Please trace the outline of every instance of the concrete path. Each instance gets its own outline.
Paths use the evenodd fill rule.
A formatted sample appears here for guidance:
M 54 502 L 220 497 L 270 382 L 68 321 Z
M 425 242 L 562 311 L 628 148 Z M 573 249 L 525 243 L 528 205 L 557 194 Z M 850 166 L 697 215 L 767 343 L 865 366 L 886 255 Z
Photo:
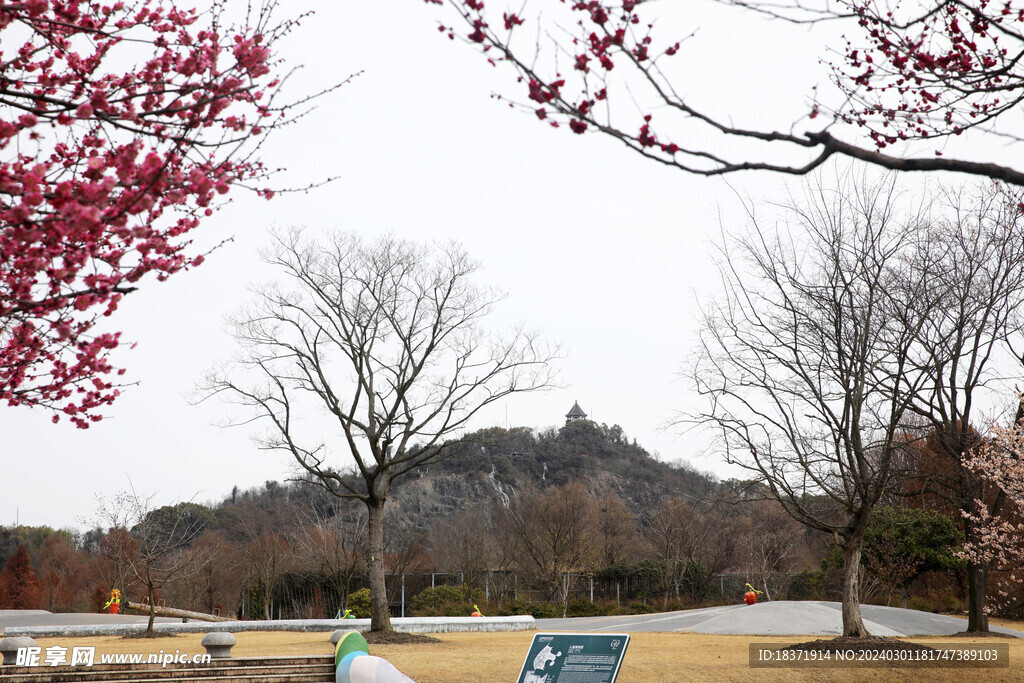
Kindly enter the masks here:
M 615 632 L 689 632 L 713 634 L 756 635 L 840 635 L 842 631 L 841 603 L 836 602 L 796 601 L 776 601 L 752 605 L 733 605 L 646 615 L 537 620 L 537 630 L 568 630 L 588 632 L 610 631 Z M 913 610 L 882 606 L 862 605 L 862 615 L 866 626 L 873 635 L 892 636 L 950 635 L 966 630 L 968 620 Z M 1024 632 L 992 627 L 993 631 L 1024 637 Z
M 106 613 L 53 613 L 43 610 L 0 610 L 0 634 L 8 627 L 86 625 L 103 625 L 144 624 L 148 623 L 148 616 L 136 615 L 114 615 Z M 155 622 L 169 622 L 180 623 L 181 619 L 174 619 L 157 617 Z
M 621 632 L 691 632 L 713 634 L 758 635 L 839 635 L 841 631 L 841 606 L 839 602 L 791 601 L 776 601 L 753 605 L 733 605 L 655 614 L 605 617 L 536 620 L 536 629 L 544 631 Z M 890 636 L 951 635 L 966 629 L 966 619 L 892 607 L 862 605 L 862 614 L 868 629 L 873 635 Z M 28 611 L 0 610 L 0 633 L 10 627 L 17 631 L 35 627 L 48 631 L 55 627 L 70 626 L 74 631 L 86 626 L 113 627 L 146 623 L 147 617 L 103 614 L 54 614 L 44 611 Z M 462 629 L 462 622 L 471 619 L 413 618 L 392 620 L 398 630 L 414 630 L 418 632 L 439 632 Z M 183 625 L 179 619 L 157 618 L 170 630 L 237 630 L 223 624 L 242 625 L 237 622 L 220 622 L 221 629 L 211 624 L 192 622 Z M 331 630 L 339 625 L 325 622 L 322 628 L 298 628 L 298 621 L 293 630 Z M 293 626 L 282 622 L 256 622 L 264 628 Z M 994 627 L 993 631 L 1024 637 L 1024 632 Z M 359 628 L 369 620 L 354 620 L 340 625 Z M 484 622 L 492 619 L 484 619 L 471 625 L 483 630 Z M 410 628 L 399 628 L 400 622 L 406 622 Z M 508 630 L 507 624 L 493 630 Z M 447 621 L 452 624 L 433 623 Z
M 140 633 L 146 629 L 147 617 L 100 614 L 54 614 L 44 611 L 0 611 L 0 636 L 56 637 L 126 635 Z M 304 619 L 209 622 L 158 617 L 153 630 L 158 633 L 192 633 L 273 631 L 330 632 L 340 629 L 370 630 L 370 619 Z M 392 626 L 398 632 L 417 633 L 528 631 L 535 630 L 535 619 L 529 615 L 498 617 L 420 617 L 392 618 Z

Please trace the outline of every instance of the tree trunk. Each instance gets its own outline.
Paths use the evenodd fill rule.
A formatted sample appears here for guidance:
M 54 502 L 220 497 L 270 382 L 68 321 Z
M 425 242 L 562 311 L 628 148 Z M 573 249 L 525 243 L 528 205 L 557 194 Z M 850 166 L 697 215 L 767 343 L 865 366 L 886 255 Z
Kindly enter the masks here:
M 147 634 L 153 634 L 156 608 L 155 601 L 155 591 L 152 582 L 150 582 L 147 587 L 148 588 L 149 608 L 149 616 L 147 630 Z
M 985 610 L 987 595 L 987 567 L 973 563 L 968 563 L 968 596 L 969 600 L 968 611 L 968 632 L 989 632 L 988 617 Z
M 386 591 L 384 559 L 383 510 L 383 503 L 374 504 L 367 502 L 368 514 L 369 551 L 370 555 L 368 566 L 369 572 L 371 596 L 371 631 L 392 631 L 391 619 Z
M 563 618 L 567 618 L 567 609 L 569 589 L 568 586 L 568 572 L 563 574 L 561 596 L 561 600 L 563 608 Z
M 207 613 L 212 615 L 214 611 L 214 590 L 212 586 L 213 578 L 212 574 L 213 574 L 212 570 L 208 564 L 207 567 L 204 571 L 205 577 L 208 583 L 206 593 L 206 605 L 205 605 Z
M 865 637 L 870 635 L 863 623 L 860 607 L 860 569 L 862 552 L 863 534 L 847 539 L 844 551 L 844 577 L 842 603 L 843 637 Z
M 989 632 L 988 619 L 985 609 L 987 604 L 987 567 L 969 561 L 967 565 L 968 587 L 968 632 Z M 963 455 L 958 462 L 959 468 L 962 509 L 977 512 L 974 501 L 986 499 L 984 487 L 977 477 L 963 466 Z M 969 518 L 963 517 L 963 526 L 965 541 L 977 545 L 980 540 L 973 522 Z M 990 514 L 997 515 L 1002 507 L 1001 493 L 989 507 Z M 1020 416 L 1020 410 L 1018 410 L 1018 420 Z
M 157 616 L 174 618 L 193 619 L 200 621 L 213 622 L 222 622 L 233 621 L 233 619 L 200 612 L 164 607 L 156 607 L 154 608 L 149 605 L 141 604 L 125 600 L 124 604 L 127 609 L 143 612 L 152 612 Z

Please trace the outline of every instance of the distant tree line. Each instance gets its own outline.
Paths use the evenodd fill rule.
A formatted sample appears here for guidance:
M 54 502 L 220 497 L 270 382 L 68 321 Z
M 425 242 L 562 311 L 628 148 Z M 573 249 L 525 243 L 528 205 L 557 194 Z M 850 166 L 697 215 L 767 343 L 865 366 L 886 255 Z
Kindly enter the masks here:
M 668 470 L 615 428 L 580 420 L 555 431 L 491 428 L 474 434 L 472 449 L 430 467 L 443 475 L 475 469 L 485 477 L 505 461 L 506 501 L 492 489 L 456 514 L 426 520 L 409 518 L 397 504 L 385 523 L 387 598 L 396 614 L 404 606 L 406 614 L 467 614 L 474 602 L 490 613 L 528 613 L 551 616 L 653 611 L 739 601 L 747 580 L 764 592 L 764 599 L 838 598 L 842 588 L 842 562 L 829 537 L 795 522 L 758 482 L 716 482 L 688 467 L 668 482 L 691 481 L 688 487 L 652 486 L 647 480 Z M 0 528 L 0 608 L 41 608 L 53 611 L 100 611 L 115 587 L 131 600 L 249 619 L 333 617 L 347 608 L 360 616 L 369 616 L 365 509 L 356 502 L 345 502 L 310 484 L 267 482 L 261 487 L 233 491 L 218 504 L 181 503 L 144 510 L 143 518 L 99 516 L 111 523 L 80 532 L 42 527 Z M 966 600 L 964 562 L 953 555 L 964 543 L 954 513 L 920 490 L 920 477 L 908 472 L 889 493 L 867 531 L 861 581 L 863 600 L 933 609 L 956 609 Z M 652 492 L 649 497 L 622 497 L 600 482 L 633 478 L 636 489 Z M 132 508 L 123 497 L 105 506 L 124 513 Z

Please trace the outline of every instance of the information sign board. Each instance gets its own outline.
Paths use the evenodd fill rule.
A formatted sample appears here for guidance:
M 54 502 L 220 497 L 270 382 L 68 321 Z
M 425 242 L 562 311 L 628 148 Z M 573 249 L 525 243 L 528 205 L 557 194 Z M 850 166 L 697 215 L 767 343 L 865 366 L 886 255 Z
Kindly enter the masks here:
M 517 683 L 615 683 L 629 640 L 629 634 L 561 633 L 539 633 L 534 636 Z

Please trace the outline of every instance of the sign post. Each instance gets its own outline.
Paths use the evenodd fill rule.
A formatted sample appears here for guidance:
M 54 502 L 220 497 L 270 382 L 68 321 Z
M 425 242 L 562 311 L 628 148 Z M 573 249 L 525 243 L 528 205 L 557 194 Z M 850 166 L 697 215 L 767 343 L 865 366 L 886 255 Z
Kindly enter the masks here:
M 538 633 L 534 637 L 520 673 L 517 683 L 594 683 L 615 683 L 629 640 L 629 634 L 559 633 Z

